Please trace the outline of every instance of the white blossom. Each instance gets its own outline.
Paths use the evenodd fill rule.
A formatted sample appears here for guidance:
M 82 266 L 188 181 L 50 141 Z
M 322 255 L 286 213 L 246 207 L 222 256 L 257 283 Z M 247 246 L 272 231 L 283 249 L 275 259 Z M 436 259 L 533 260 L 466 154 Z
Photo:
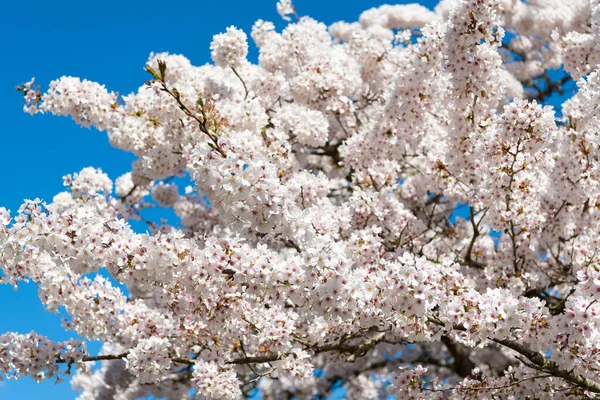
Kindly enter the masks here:
M 159 381 L 162 376 L 172 368 L 172 362 L 170 356 L 170 351 L 171 345 L 167 339 L 155 337 L 141 340 L 136 347 L 130 350 L 125 360 L 128 370 L 133 374 L 139 378 L 140 382 L 145 383 L 151 383 Z
M 216 363 L 200 360 L 195 363 L 192 380 L 194 387 L 198 389 L 200 396 L 209 399 L 224 399 L 228 400 L 239 399 L 242 395 L 236 375 L 234 370 L 229 367 L 219 367 Z
M 232 26 L 227 28 L 226 33 L 219 34 L 215 35 L 211 44 L 211 55 L 215 64 L 222 67 L 231 67 L 235 68 L 239 66 L 241 62 L 245 60 L 248 53 L 247 35 L 244 32 Z
M 335 22 L 329 27 L 307 16 L 298 17 L 290 0 L 277 2 L 277 12 L 290 22 L 279 32 L 271 22 L 257 20 L 250 33 L 259 50 L 258 64 L 249 62 L 247 35 L 233 26 L 215 36 L 210 48 L 213 63 L 195 67 L 185 56 L 152 52 L 146 66 L 150 81 L 123 97 L 99 84 L 73 77 L 58 78 L 44 94 L 32 80 L 19 86 L 27 112 L 70 116 L 80 125 L 106 131 L 110 144 L 135 156 L 131 169 L 116 178 L 90 166 L 63 178 L 65 189 L 48 202 L 27 199 L 15 213 L 0 207 L 0 279 L 16 288 L 25 280 L 37 285 L 39 298 L 49 312 L 65 312 L 64 327 L 84 340 L 103 341 L 101 355 L 89 354 L 82 340 L 55 342 L 34 333 L 0 334 L 0 378 L 62 379 L 71 374 L 82 400 L 147 398 L 191 399 L 238 399 L 256 385 L 264 399 L 329 397 L 341 385 L 349 398 L 376 399 L 389 392 L 398 398 L 595 398 L 600 391 L 600 259 L 600 64 L 600 8 L 597 1 L 444 0 L 432 11 L 416 4 L 377 7 L 366 11 L 354 22 Z M 145 233 L 133 230 L 131 220 L 146 224 Z M 557 93 L 562 105 L 548 106 Z M 100 369 L 89 368 L 92 361 L 101 361 Z

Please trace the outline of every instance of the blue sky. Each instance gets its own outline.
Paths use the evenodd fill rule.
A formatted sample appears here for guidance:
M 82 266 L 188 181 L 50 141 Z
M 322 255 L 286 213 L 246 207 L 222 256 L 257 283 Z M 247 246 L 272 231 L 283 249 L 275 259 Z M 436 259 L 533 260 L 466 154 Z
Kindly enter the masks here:
M 32 0 L 4 2 L 0 14 L 0 35 L 5 55 L 0 63 L 0 118 L 2 125 L 0 136 L 0 176 L 2 184 L 0 191 L 0 205 L 16 211 L 25 198 L 41 198 L 50 202 L 55 193 L 63 190 L 61 177 L 89 166 L 102 168 L 112 179 L 129 170 L 134 157 L 109 146 L 104 133 L 77 127 L 70 119 L 43 115 L 31 116 L 22 112 L 23 100 L 14 87 L 34 77 L 43 88 L 52 80 L 64 75 L 76 76 L 105 84 L 109 90 L 125 94 L 136 90 L 148 78 L 143 68 L 150 52 L 166 51 L 185 55 L 197 66 L 210 61 L 209 46 L 213 35 L 234 24 L 248 33 L 255 19 L 272 20 L 280 30 L 285 24 L 277 14 L 274 1 L 191 1 L 187 2 L 145 1 L 50 1 Z M 13 331 L 24 333 L 34 330 L 55 340 L 63 340 L 73 336 L 61 328 L 60 315 L 45 312 L 37 297 L 37 288 L 31 284 L 22 284 L 17 292 L 9 286 L 0 285 L 0 332 Z M 300 15 L 307 15 L 329 24 L 338 20 L 355 21 L 363 10 L 380 5 L 386 1 L 310 0 L 295 0 L 294 4 Z M 69 400 L 77 397 L 67 382 L 55 386 L 52 381 L 39 384 L 30 379 L 0 382 L 0 399 L 26 399 Z M 431 9 L 437 1 L 420 1 Z M 256 60 L 256 50 L 252 49 L 250 56 Z M 92 344 L 91 349 L 96 350 L 99 344 Z

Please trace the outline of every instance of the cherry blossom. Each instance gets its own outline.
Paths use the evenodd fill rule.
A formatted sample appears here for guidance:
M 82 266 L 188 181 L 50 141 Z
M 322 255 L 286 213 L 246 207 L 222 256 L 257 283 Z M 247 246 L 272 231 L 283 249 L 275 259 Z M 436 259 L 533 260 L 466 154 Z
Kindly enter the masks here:
M 73 77 L 59 77 L 44 92 L 32 80 L 19 86 L 27 112 L 69 116 L 79 125 L 105 131 L 111 145 L 136 156 L 130 171 L 113 177 L 91 166 L 62 178 L 66 189 L 51 200 L 26 200 L 16 213 L 0 207 L 0 278 L 7 285 L 29 280 L 38 286 L 40 302 L 51 312 L 65 311 L 64 329 L 86 340 L 103 341 L 101 354 L 90 354 L 82 340 L 54 342 L 40 335 L 11 332 L 0 335 L 0 377 L 64 380 L 69 374 L 82 400 L 111 398 L 226 399 L 248 398 L 259 389 L 264 399 L 324 399 L 342 386 L 348 399 L 411 398 L 598 398 L 600 394 L 600 237 L 600 139 L 600 6 L 597 0 L 552 1 L 444 0 L 432 11 L 420 5 L 386 5 L 363 12 L 356 21 L 326 25 L 300 13 L 289 0 L 275 5 L 287 25 L 279 32 L 271 21 L 258 20 L 247 34 L 235 26 L 215 35 L 210 47 L 213 64 L 195 66 L 183 55 L 151 54 L 145 67 L 149 79 L 134 93 L 122 96 L 97 83 Z M 145 211 L 152 206 L 172 210 L 172 219 L 152 220 Z M 248 59 L 248 34 L 260 49 L 257 64 Z M 147 224 L 144 234 L 131 228 L 131 220 Z M 552 108 L 548 100 L 557 93 L 563 103 Z

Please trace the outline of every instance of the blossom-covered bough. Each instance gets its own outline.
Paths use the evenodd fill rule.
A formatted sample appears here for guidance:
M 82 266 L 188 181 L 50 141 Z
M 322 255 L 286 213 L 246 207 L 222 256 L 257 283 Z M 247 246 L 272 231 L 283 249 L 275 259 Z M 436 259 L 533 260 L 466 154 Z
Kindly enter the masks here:
M 121 97 L 96 83 L 67 76 L 52 82 L 44 94 L 31 82 L 21 85 L 28 112 L 71 116 L 80 125 L 106 131 L 111 145 L 137 155 L 131 171 L 112 182 L 102 171 L 90 167 L 63 179 L 67 188 L 49 203 L 27 200 L 15 215 L 0 207 L 0 264 L 3 282 L 13 284 L 26 279 L 38 284 L 40 299 L 51 312 L 63 307 L 69 317 L 64 326 L 81 337 L 105 343 L 101 354 L 89 354 L 83 341 L 55 343 L 34 333 L 0 335 L 0 371 L 5 377 L 63 378 L 68 373 L 83 399 L 131 399 L 142 397 L 233 399 L 249 396 L 257 386 L 265 399 L 323 399 L 343 384 L 350 399 L 405 398 L 600 398 L 600 25 L 599 0 L 443 0 L 433 12 L 418 5 L 384 6 L 364 12 L 358 22 L 326 25 L 296 13 L 290 1 L 279 1 L 277 9 L 291 23 L 279 34 L 271 22 L 257 21 L 250 33 L 260 52 L 257 66 L 247 61 L 247 34 L 233 27 L 214 37 L 211 48 L 214 64 L 194 67 L 181 55 L 153 54 L 147 64 L 149 79 L 136 93 Z M 143 210 L 151 205 L 173 209 L 180 220 L 173 225 L 148 221 Z M 127 223 L 132 219 L 147 221 L 151 234 L 136 233 Z M 544 104 L 556 93 L 565 100 L 559 111 Z M 467 218 L 448 217 L 462 203 Z M 187 177 L 193 184 L 184 190 L 176 183 Z M 101 368 L 91 370 L 91 361 L 101 361 Z

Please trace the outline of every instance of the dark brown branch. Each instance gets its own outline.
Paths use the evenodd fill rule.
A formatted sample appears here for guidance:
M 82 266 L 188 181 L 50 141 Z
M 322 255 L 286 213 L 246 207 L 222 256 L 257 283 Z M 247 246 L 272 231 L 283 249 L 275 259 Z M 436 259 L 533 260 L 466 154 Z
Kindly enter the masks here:
M 471 376 L 473 370 L 476 366 L 470 358 L 470 349 L 466 346 L 459 343 L 456 343 L 449 337 L 445 335 L 441 338 L 442 343 L 445 345 L 453 359 L 454 359 L 453 364 L 448 367 L 452 368 L 459 376 L 463 377 Z
M 554 362 L 545 358 L 542 354 L 527 347 L 515 341 L 506 339 L 489 339 L 513 350 L 525 357 L 532 363 L 526 365 L 537 370 L 549 373 L 581 388 L 596 393 L 600 393 L 600 383 L 576 374 L 572 371 L 563 370 Z M 443 327 L 446 326 L 442 321 L 436 318 L 429 318 L 430 322 Z M 467 329 L 461 325 L 453 325 L 453 329 L 465 332 Z
M 315 353 L 337 351 L 341 353 L 349 354 L 346 360 L 351 363 L 358 358 L 363 356 L 376 345 L 384 340 L 386 332 L 379 332 L 356 345 L 351 345 L 345 344 L 343 340 L 338 343 L 328 344 L 317 346 L 311 345 L 305 341 L 306 346 Z M 280 360 L 287 355 L 284 353 L 270 353 L 259 356 L 246 356 L 229 361 L 228 364 L 241 365 L 266 363 Z M 125 353 L 109 355 L 87 356 L 82 359 L 83 362 L 88 362 L 102 360 L 115 360 L 125 358 L 130 353 Z M 196 360 L 178 357 L 172 357 L 172 361 L 176 363 L 193 365 Z M 73 363 L 75 360 L 65 360 L 57 357 L 56 363 Z
M 91 362 L 105 360 L 113 360 L 122 359 L 126 357 L 129 353 L 127 352 L 125 353 L 108 355 L 88 356 L 82 357 L 84 358 L 80 361 L 87 362 Z M 55 362 L 60 364 L 61 363 L 67 363 L 71 364 L 75 361 L 73 359 L 69 360 L 65 360 L 61 358 L 57 358 Z
M 541 353 L 534 351 L 525 346 L 510 340 L 502 340 L 494 339 L 494 341 L 515 351 L 526 357 L 535 367 L 536 369 L 550 373 L 554 376 L 562 378 L 566 381 L 586 390 L 596 393 L 600 393 L 600 383 L 591 380 L 576 374 L 571 371 L 563 370 L 554 362 L 545 358 Z
M 555 82 L 544 72 L 541 77 L 546 83 L 546 88 L 542 90 L 537 87 L 538 93 L 533 99 L 539 102 L 543 102 L 546 98 L 550 96 L 556 91 L 559 95 L 563 95 L 563 90 L 562 86 L 567 83 L 572 79 L 570 75 L 567 75 Z
M 137 187 L 137 185 L 134 185 L 130 190 L 129 192 L 124 195 L 125 196 L 118 198 L 123 202 L 130 196 L 131 196 L 136 189 Z
M 328 143 L 323 146 L 318 147 L 314 148 L 310 148 L 312 154 L 323 156 L 330 156 L 337 167 L 342 160 L 342 158 L 339 152 L 339 148 L 342 142 L 334 144 Z
M 439 389 L 423 388 L 423 390 L 431 392 L 447 392 L 456 390 L 460 392 L 461 391 L 467 391 L 465 392 L 474 391 L 488 391 L 505 389 L 513 387 L 518 385 L 523 382 L 531 380 L 541 379 L 553 377 L 550 373 L 545 375 L 537 375 L 521 379 L 510 383 L 505 385 L 493 386 L 469 387 L 454 387 Z
M 480 224 L 484 217 L 486 211 L 483 212 L 484 214 L 480 219 L 479 222 L 475 222 L 475 217 L 476 213 L 474 211 L 472 207 L 470 207 L 470 221 L 472 225 L 473 231 L 473 235 L 467 249 L 467 252 L 464 260 L 466 264 L 470 266 L 478 269 L 482 269 L 485 267 L 483 264 L 472 259 L 472 251 L 475 243 L 481 233 L 479 229 Z

